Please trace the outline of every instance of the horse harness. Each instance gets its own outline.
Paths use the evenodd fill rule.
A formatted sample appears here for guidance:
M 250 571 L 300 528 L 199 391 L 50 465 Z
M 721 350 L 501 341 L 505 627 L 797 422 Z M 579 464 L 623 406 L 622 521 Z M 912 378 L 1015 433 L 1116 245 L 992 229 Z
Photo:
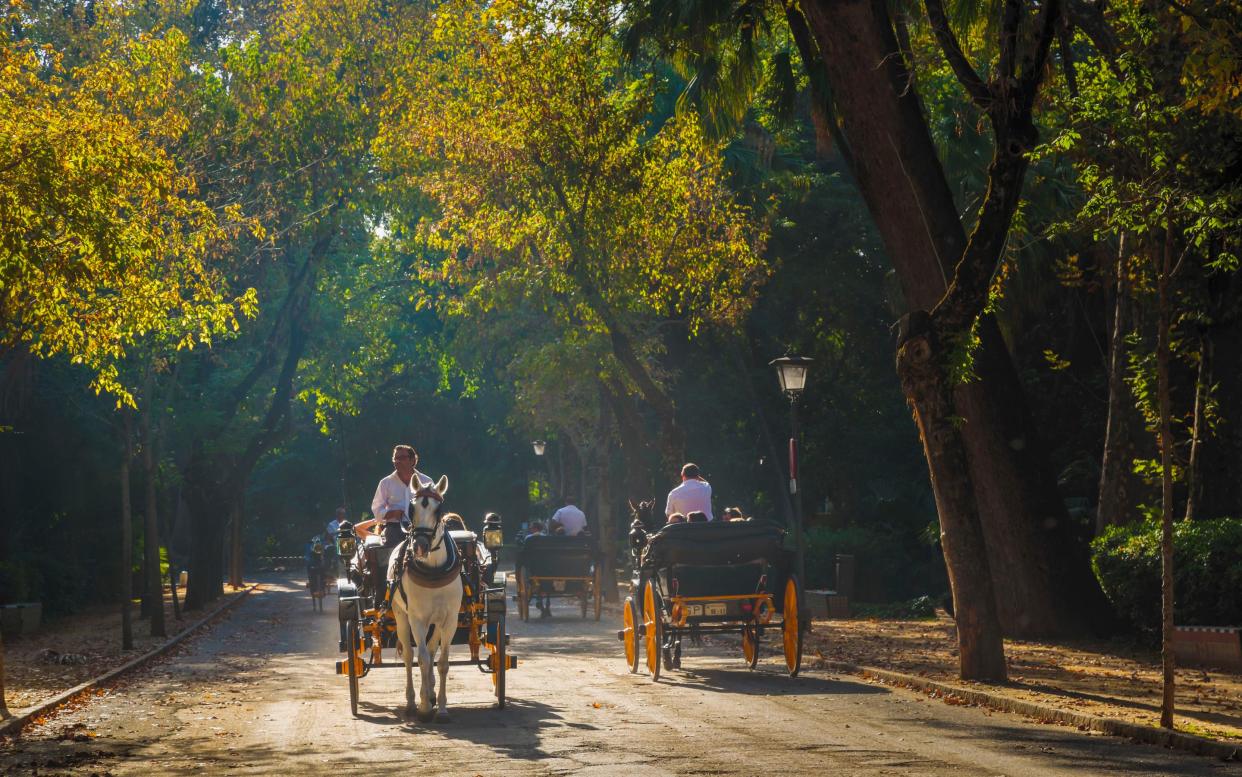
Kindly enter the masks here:
M 449 533 L 440 519 L 434 527 L 412 527 L 408 534 L 392 581 L 408 608 L 408 601 L 401 583 L 407 570 L 413 582 L 422 588 L 442 588 L 461 576 L 462 558 L 454 541 L 445 542 Z M 413 546 L 420 540 L 428 545 L 428 554 L 445 546 L 447 557 L 443 565 L 430 569 L 418 563 L 413 554 Z M 442 499 L 439 493 L 432 488 L 422 487 L 415 494 L 415 499 L 426 497 L 434 499 L 441 504 L 437 508 L 437 518 L 442 511 Z M 435 539 L 439 532 L 439 541 Z

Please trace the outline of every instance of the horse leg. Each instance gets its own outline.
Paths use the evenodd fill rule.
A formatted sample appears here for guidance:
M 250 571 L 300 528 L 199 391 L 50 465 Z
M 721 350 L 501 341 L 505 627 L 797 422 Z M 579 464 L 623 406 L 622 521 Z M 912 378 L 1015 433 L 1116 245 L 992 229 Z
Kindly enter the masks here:
M 413 653 L 413 636 L 408 613 L 398 609 L 394 608 L 394 616 L 397 622 L 398 639 L 402 650 L 406 679 L 406 715 L 412 714 L 416 707 L 416 703 L 412 675 Z
M 429 722 L 433 716 L 432 702 L 433 674 L 432 666 L 433 654 L 429 647 L 429 641 L 426 637 L 427 625 L 425 621 L 419 621 L 411 624 L 420 637 L 418 647 L 418 658 L 421 675 L 421 683 L 418 708 L 418 717 L 421 722 Z
M 437 720 L 441 722 L 450 722 L 450 717 L 447 712 L 447 676 L 449 669 L 449 654 L 453 635 L 456 628 L 457 615 L 455 611 L 444 623 L 445 628 L 438 628 L 440 635 L 439 643 L 440 653 L 438 665 L 439 685 L 437 700 L 438 711 Z

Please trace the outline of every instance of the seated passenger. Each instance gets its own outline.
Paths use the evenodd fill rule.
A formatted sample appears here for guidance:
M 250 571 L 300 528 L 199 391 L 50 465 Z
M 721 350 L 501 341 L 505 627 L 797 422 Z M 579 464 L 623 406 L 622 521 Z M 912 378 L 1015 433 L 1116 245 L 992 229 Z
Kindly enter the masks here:
M 561 499 L 562 505 L 552 517 L 551 521 L 563 527 L 565 536 L 577 536 L 587 530 L 587 520 L 585 514 L 574 503 L 573 496 L 566 495 Z
M 686 516 L 679 512 L 674 512 L 668 516 L 667 524 L 673 524 L 682 523 L 686 522 Z
M 736 507 L 728 507 L 723 512 L 723 520 L 730 522 L 746 521 L 746 520 L 740 508 Z
M 706 513 L 701 511 L 692 511 L 687 516 L 687 523 L 709 522 L 709 519 Z
M 553 519 L 548 522 L 548 534 L 552 536 L 565 536 L 565 527 L 558 521 Z
M 531 537 L 540 536 L 545 536 L 543 523 L 539 521 L 532 521 L 528 526 L 526 535 L 522 538 L 524 542 Z
M 466 531 L 467 529 L 463 518 L 459 514 L 453 513 L 446 513 L 442 520 L 445 526 L 445 531 Z

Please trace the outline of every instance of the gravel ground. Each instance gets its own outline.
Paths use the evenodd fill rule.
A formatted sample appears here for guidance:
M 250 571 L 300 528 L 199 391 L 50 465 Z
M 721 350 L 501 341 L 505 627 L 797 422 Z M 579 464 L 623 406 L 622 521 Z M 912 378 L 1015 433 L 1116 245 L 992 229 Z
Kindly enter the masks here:
M 512 650 L 521 663 L 509 676 L 509 705 L 496 710 L 490 679 L 471 667 L 454 667 L 449 676 L 450 723 L 421 725 L 402 716 L 404 678 L 400 669 L 378 670 L 362 680 L 361 716 L 350 717 L 345 679 L 332 674 L 338 636 L 334 615 L 313 613 L 305 590 L 290 579 L 270 581 L 212 629 L 120 685 L 63 712 L 0 749 L 0 772 L 6 775 L 376 774 L 413 770 L 420 775 L 490 774 L 685 774 L 1008 775 L 1242 775 L 1242 767 L 970 708 L 944 705 L 913 693 L 811 669 L 791 680 L 772 647 L 753 673 L 725 643 L 687 649 L 681 670 L 656 683 L 627 671 L 615 634 L 616 623 L 580 620 L 569 605 L 558 605 L 555 618 L 523 624 L 511 619 Z

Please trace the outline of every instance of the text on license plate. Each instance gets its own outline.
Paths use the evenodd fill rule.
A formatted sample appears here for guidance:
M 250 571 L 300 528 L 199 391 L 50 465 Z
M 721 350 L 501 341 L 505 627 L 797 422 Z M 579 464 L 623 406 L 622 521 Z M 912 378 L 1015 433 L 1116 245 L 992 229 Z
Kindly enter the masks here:
M 727 612 L 727 605 L 724 603 L 709 603 L 704 605 L 704 614 L 707 616 L 724 616 Z

